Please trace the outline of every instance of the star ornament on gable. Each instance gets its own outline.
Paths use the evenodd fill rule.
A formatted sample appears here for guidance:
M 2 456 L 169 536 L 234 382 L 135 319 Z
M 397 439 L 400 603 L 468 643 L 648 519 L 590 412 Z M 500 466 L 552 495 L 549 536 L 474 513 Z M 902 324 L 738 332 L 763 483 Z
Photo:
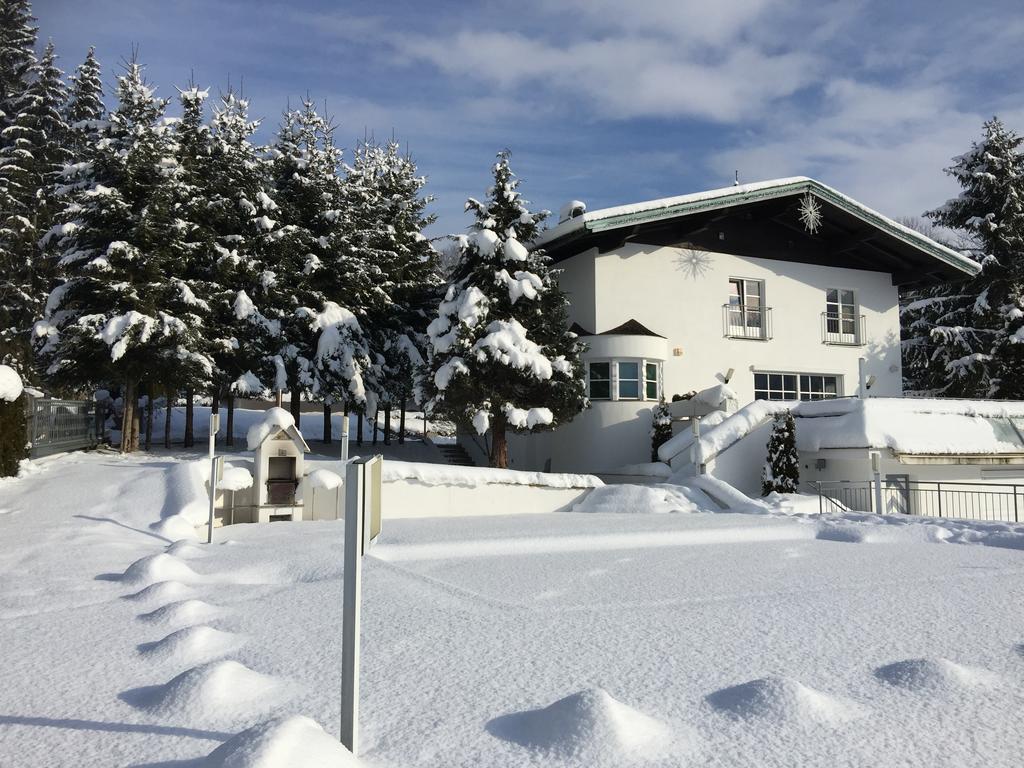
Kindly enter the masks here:
M 823 219 L 821 207 L 812 195 L 808 192 L 802 198 L 798 209 L 799 217 L 805 228 L 809 233 L 813 235 L 820 229 Z

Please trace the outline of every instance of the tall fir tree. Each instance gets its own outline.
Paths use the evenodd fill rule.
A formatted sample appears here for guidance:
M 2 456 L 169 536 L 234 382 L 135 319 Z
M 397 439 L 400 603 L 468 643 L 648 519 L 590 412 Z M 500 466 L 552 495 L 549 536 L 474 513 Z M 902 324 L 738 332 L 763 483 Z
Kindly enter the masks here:
M 0 184 L 5 188 L 3 218 L 0 222 L 0 248 L 4 257 L 0 266 L 0 339 L 4 361 L 17 367 L 25 379 L 36 380 L 31 365 L 30 330 L 34 321 L 40 317 L 45 299 L 52 285 L 50 262 L 41 258 L 38 243 L 41 234 L 50 228 L 58 209 L 56 191 L 59 184 L 59 174 L 71 156 L 67 148 L 67 126 L 62 117 L 66 95 L 62 72 L 57 68 L 53 42 L 47 44 L 42 59 L 31 70 L 32 78 L 20 101 L 20 107 L 3 131 L 0 149 Z
M 1024 390 L 1013 371 L 1024 359 L 1018 345 L 1024 276 L 1024 161 L 1020 150 L 1022 139 L 995 118 L 984 123 L 982 139 L 945 170 L 964 189 L 959 196 L 927 214 L 936 224 L 962 232 L 976 247 L 969 253 L 983 265 L 980 275 L 964 282 L 940 285 L 909 297 L 901 311 L 906 389 L 922 393 L 951 397 L 1020 397 Z
M 162 120 L 167 101 L 156 97 L 143 78 L 141 65 L 132 60 L 117 81 L 117 103 L 89 162 L 80 168 L 79 188 L 65 210 L 65 220 L 52 231 L 58 242 L 62 280 L 48 298 L 45 318 L 36 325 L 37 346 L 49 377 L 79 390 L 106 381 L 123 382 L 122 451 L 138 448 L 138 382 L 168 363 L 186 367 L 208 368 L 209 360 L 195 353 L 196 345 L 188 320 L 193 309 L 191 288 L 177 275 L 178 266 L 168 254 L 174 252 L 165 239 L 177 236 L 178 211 L 168 190 L 178 185 L 180 169 L 173 155 L 173 138 Z
M 767 446 L 767 457 L 762 474 L 762 492 L 765 496 L 772 492 L 783 493 L 796 493 L 799 485 L 799 456 L 796 443 L 796 426 L 794 417 L 789 410 L 775 417 L 771 434 Z
M 21 100 L 31 79 L 31 69 L 36 63 L 35 48 L 39 29 L 32 24 L 36 19 L 32 16 L 31 5 L 27 0 L 0 0 L 0 132 L 14 119 L 21 107 Z
M 70 80 L 70 89 L 65 116 L 69 131 L 69 147 L 76 160 L 84 160 L 90 147 L 95 141 L 100 126 L 98 124 L 105 112 L 100 64 L 96 58 L 94 48 L 90 47 L 83 63 L 79 65 Z
M 549 258 L 540 249 L 531 251 L 525 245 L 533 240 L 547 212 L 531 213 L 518 190 L 519 182 L 510 168 L 508 151 L 502 151 L 493 167 L 494 182 L 485 203 L 471 198 L 465 206 L 476 217 L 470 235 L 461 241 L 460 259 L 437 315 L 428 328 L 430 363 L 433 374 L 432 410 L 445 414 L 482 435 L 490 431 L 490 465 L 496 467 L 508 467 L 507 433 L 544 431 L 570 420 L 586 406 L 584 380 L 579 356 L 583 348 L 567 325 L 568 300 L 553 277 Z

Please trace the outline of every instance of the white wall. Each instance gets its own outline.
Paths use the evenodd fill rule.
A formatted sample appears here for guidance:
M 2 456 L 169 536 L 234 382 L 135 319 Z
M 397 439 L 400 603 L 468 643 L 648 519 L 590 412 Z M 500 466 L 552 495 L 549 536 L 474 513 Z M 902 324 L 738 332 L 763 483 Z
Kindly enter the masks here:
M 412 481 L 402 480 L 384 483 L 382 490 L 382 515 L 385 521 L 392 519 L 460 516 L 484 516 L 559 512 L 568 510 L 593 489 L 586 488 L 558 488 L 490 483 L 475 486 L 427 485 Z
M 713 386 L 730 366 L 736 370 L 730 385 L 743 405 L 753 400 L 753 369 L 842 375 L 844 395 L 856 394 L 859 356 L 868 358 L 867 372 L 878 377 L 872 396 L 899 396 L 902 388 L 899 349 L 898 293 L 888 273 L 743 257 L 720 253 L 695 252 L 682 248 L 628 244 L 617 250 L 597 256 L 592 249 L 557 265 L 565 270 L 559 282 L 573 287 L 574 296 L 590 281 L 588 270 L 594 270 L 593 332 L 602 332 L 633 318 L 666 338 L 669 355 L 665 363 L 665 392 L 667 396 Z M 724 338 L 721 307 L 728 302 L 729 279 L 734 277 L 764 280 L 766 305 L 772 308 L 773 339 L 766 341 Z M 824 345 L 821 336 L 821 315 L 825 310 L 825 291 L 831 287 L 855 290 L 860 312 L 866 316 L 866 346 L 854 347 Z M 591 311 L 590 302 L 582 301 L 570 309 L 571 319 L 585 325 Z M 682 350 L 681 356 L 673 356 L 674 347 Z
M 767 444 L 771 434 L 773 422 L 769 421 L 752 431 L 745 437 L 712 459 L 706 466 L 706 473 L 731 485 L 745 494 L 754 498 L 761 497 L 761 476 L 767 457 Z

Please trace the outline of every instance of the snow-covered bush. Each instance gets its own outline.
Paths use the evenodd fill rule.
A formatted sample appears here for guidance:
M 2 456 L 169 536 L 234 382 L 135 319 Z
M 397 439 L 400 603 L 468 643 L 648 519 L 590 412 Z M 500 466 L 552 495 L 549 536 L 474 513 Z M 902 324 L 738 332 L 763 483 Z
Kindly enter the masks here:
M 772 492 L 785 493 L 796 493 L 799 482 L 799 458 L 796 445 L 795 419 L 789 410 L 775 416 L 772 432 L 767 445 L 767 457 L 762 475 L 762 492 L 765 496 Z
M 17 475 L 20 462 L 27 457 L 27 433 L 22 380 L 14 369 L 6 365 L 0 365 L 0 477 L 11 477 Z
M 658 405 L 652 409 L 652 418 L 653 420 L 651 434 L 652 442 L 652 461 L 656 462 L 659 461 L 658 452 L 658 448 L 672 437 L 671 415 L 668 404 L 662 398 Z

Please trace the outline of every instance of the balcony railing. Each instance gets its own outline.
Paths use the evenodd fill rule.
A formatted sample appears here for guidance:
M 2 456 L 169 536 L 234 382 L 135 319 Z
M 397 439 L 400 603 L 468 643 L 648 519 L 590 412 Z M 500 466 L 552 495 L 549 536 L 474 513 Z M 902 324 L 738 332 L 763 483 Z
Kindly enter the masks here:
M 768 307 L 753 307 L 726 303 L 723 307 L 723 335 L 729 338 L 734 338 L 758 340 L 768 340 L 772 338 L 772 309 Z
M 824 311 L 821 315 L 821 323 L 822 343 L 830 345 L 861 346 L 865 343 L 865 315 L 841 315 Z

